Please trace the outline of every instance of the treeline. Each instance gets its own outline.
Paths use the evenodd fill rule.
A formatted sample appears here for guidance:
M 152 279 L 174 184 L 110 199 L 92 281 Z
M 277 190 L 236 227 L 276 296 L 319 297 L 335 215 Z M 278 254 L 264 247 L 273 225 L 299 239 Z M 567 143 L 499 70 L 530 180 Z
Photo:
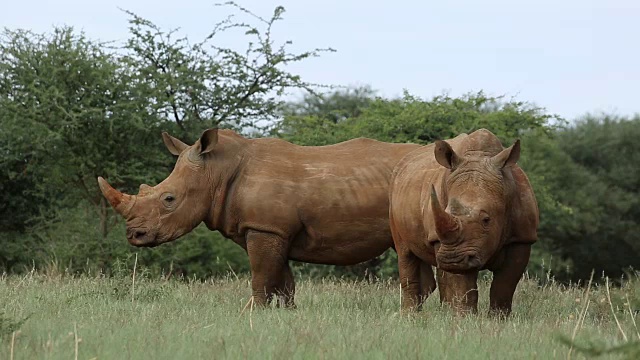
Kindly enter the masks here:
M 206 127 L 231 128 L 248 136 L 274 136 L 302 145 L 326 145 L 357 137 L 368 137 L 384 141 L 426 143 L 487 127 L 507 144 L 522 138 L 521 164 L 535 188 L 541 212 L 540 240 L 535 246 L 529 271 L 543 277 L 549 272 L 562 280 L 588 279 L 591 273 L 619 277 L 629 270 L 640 268 L 640 144 L 640 117 L 621 118 L 605 115 L 568 121 L 527 103 L 486 96 L 481 92 L 454 98 L 444 95 L 425 100 L 406 93 L 402 98 L 380 98 L 372 88 L 328 88 L 327 84 L 310 84 L 288 70 L 288 66 L 331 50 L 318 49 L 291 54 L 289 42 L 277 43 L 269 36 L 285 10 L 279 6 L 267 20 L 231 3 L 230 9 L 239 16 L 238 22 L 223 19 L 203 41 L 192 43 L 130 12 L 130 38 L 121 46 L 95 41 L 68 27 L 55 28 L 51 33 L 37 34 L 22 30 L 4 30 L 0 42 L 0 270 L 18 273 L 36 268 L 89 273 L 119 271 L 135 252 L 145 269 L 166 274 L 204 277 L 249 271 L 246 256 L 241 248 L 202 226 L 179 240 L 150 250 L 130 247 L 124 237 L 124 222 L 115 215 L 98 190 L 96 176 L 104 176 L 118 189 L 135 193 L 140 183 L 156 184 L 169 174 L 176 159 L 165 150 L 160 134 L 163 130 L 191 144 Z M 393 276 L 397 270 L 395 255 L 391 250 L 379 258 L 357 266 L 344 267 L 296 264 L 296 271 L 314 275 L 359 276 Z M 216 39 L 233 30 L 248 36 L 243 48 L 220 47 Z M 301 100 L 285 103 L 283 94 L 296 89 L 308 90 Z

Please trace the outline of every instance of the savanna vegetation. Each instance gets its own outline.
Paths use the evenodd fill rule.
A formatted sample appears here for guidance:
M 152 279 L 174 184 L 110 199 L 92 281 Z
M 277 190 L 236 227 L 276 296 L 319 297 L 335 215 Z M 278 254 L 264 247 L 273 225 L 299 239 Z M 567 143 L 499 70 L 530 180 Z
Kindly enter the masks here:
M 0 283 L 0 297 L 5 313 L 0 315 L 3 344 L 20 326 L 24 339 L 14 342 L 22 357 L 69 358 L 78 347 L 82 358 L 147 355 L 161 359 L 165 343 L 183 357 L 201 357 L 220 351 L 230 357 L 256 357 L 263 352 L 275 357 L 316 354 L 332 358 L 354 354 L 427 356 L 446 352 L 454 357 L 501 350 L 507 359 L 523 350 L 542 358 L 565 356 L 567 349 L 550 335 L 560 332 L 570 334 L 577 328 L 609 344 L 623 331 L 631 338 L 635 310 L 628 305 L 639 298 L 632 273 L 640 264 L 640 117 L 600 114 L 567 120 L 529 103 L 473 92 L 457 98 L 444 94 L 426 99 L 407 92 L 400 98 L 381 97 L 370 87 L 347 88 L 338 84 L 311 84 L 289 70 L 291 64 L 308 60 L 334 50 L 310 47 L 307 51 L 292 54 L 290 42 L 273 40 L 270 30 L 282 20 L 283 8 L 277 7 L 269 19 L 231 3 L 224 8 L 239 17 L 223 19 L 205 39 L 188 39 L 129 12 L 129 39 L 121 44 L 99 42 L 70 27 L 57 27 L 45 34 L 21 29 L 5 29 L 0 38 L 0 269 L 6 274 Z M 398 270 L 394 251 L 353 267 L 295 264 L 295 273 L 313 279 L 299 285 L 299 310 L 238 314 L 248 299 L 248 261 L 243 249 L 202 226 L 175 242 L 152 249 L 134 249 L 125 241 L 124 224 L 100 194 L 95 178 L 102 176 L 118 189 L 135 194 L 140 183 L 155 185 L 169 174 L 176 159 L 165 150 L 160 134 L 164 130 L 190 144 L 207 128 L 214 126 L 233 129 L 250 137 L 277 137 L 302 145 L 327 145 L 357 137 L 424 144 L 487 127 L 506 144 L 522 139 L 521 167 L 527 172 L 537 196 L 541 213 L 539 236 L 528 270 L 529 277 L 518 292 L 513 321 L 507 325 L 488 318 L 455 319 L 447 312 L 434 311 L 437 302 L 431 299 L 427 316 L 406 320 L 398 312 L 398 290 L 392 281 Z M 606 277 L 620 287 L 613 290 L 620 301 L 607 301 L 601 284 L 585 292 L 574 284 L 586 285 L 592 273 L 599 284 Z M 246 43 L 234 48 L 221 46 L 217 40 L 233 31 L 246 36 Z M 136 289 L 122 272 L 135 262 L 144 270 Z M 585 294 L 591 294 L 591 310 L 580 320 Z M 360 330 L 359 349 L 343 339 Z M 615 324 L 613 313 L 623 319 L 622 330 Z M 483 338 L 467 336 L 481 327 Z M 296 101 L 286 94 L 304 94 Z M 47 277 L 38 273 L 63 274 Z
M 487 315 L 488 278 L 480 281 L 479 315 L 462 317 L 439 305 L 437 290 L 427 302 L 422 314 L 400 313 L 399 286 L 391 279 L 375 282 L 341 279 L 306 280 L 298 282 L 297 310 L 251 308 L 248 275 L 212 278 L 205 281 L 182 281 L 166 277 L 153 277 L 138 267 L 134 276 L 134 263 L 117 265 L 116 273 L 109 277 L 94 274 L 72 277 L 57 273 L 14 275 L 0 279 L 0 304 L 11 310 L 0 314 L 0 358 L 93 359 L 164 359 L 223 358 L 273 359 L 300 358 L 355 359 L 387 358 L 516 359 L 525 358 L 548 359 L 582 358 L 604 354 L 613 359 L 637 359 L 640 354 L 640 341 L 635 321 L 640 289 L 635 281 L 614 289 L 593 284 L 589 288 L 565 287 L 551 281 L 543 285 L 529 278 L 524 279 L 515 298 L 514 311 L 507 322 Z

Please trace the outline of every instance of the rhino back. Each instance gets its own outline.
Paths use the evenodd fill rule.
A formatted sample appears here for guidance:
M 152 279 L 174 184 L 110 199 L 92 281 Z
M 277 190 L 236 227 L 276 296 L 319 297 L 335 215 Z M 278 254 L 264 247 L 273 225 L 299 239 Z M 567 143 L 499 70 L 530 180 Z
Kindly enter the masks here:
M 392 243 L 388 222 L 388 194 L 391 175 L 394 167 L 402 157 L 420 146 L 413 144 L 391 144 L 368 139 L 356 139 L 333 145 L 310 147 L 296 145 L 276 139 L 260 139 L 252 142 L 250 150 L 244 164 L 240 184 L 236 188 L 233 201 L 238 217 L 240 234 L 249 229 L 272 232 L 292 241 L 290 255 L 292 259 L 309 262 L 344 264 L 353 264 L 372 258 L 387 249 Z

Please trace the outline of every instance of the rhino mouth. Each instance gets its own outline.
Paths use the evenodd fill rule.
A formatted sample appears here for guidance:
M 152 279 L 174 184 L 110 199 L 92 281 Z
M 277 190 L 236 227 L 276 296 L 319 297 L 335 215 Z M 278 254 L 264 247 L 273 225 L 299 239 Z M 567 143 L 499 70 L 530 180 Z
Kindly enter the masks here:
M 132 227 L 127 229 L 127 239 L 130 244 L 137 247 L 155 247 L 161 244 L 157 240 L 157 233 L 148 229 L 139 227 Z
M 130 244 L 137 247 L 153 248 L 158 246 L 161 244 L 159 243 L 154 241 L 150 242 L 141 242 L 129 241 Z
M 438 251 L 436 257 L 437 266 L 442 270 L 453 273 L 462 273 L 479 270 L 483 267 L 483 262 L 478 254 L 469 252 L 465 253 L 454 253 Z

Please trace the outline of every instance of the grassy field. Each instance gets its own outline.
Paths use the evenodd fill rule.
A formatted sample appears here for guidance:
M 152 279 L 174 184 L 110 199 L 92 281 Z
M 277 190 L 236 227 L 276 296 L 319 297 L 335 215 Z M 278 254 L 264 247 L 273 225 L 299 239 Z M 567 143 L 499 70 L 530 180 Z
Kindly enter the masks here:
M 235 278 L 201 281 L 178 281 L 137 277 L 134 287 L 130 276 L 110 278 L 91 277 L 49 276 L 32 274 L 23 276 L 3 276 L 0 282 L 0 359 L 123 359 L 270 358 L 352 359 L 423 358 L 446 359 L 544 359 L 567 358 L 570 347 L 557 340 L 558 334 L 572 335 L 577 330 L 576 342 L 583 344 L 590 340 L 603 347 L 625 343 L 622 331 L 630 342 L 639 339 L 632 314 L 638 301 L 638 289 L 631 284 L 611 290 L 611 305 L 604 286 L 593 286 L 589 292 L 575 287 L 563 287 L 553 284 L 542 286 L 532 280 L 525 280 L 517 290 L 513 316 L 505 322 L 487 317 L 487 282 L 483 281 L 480 288 L 481 310 L 479 315 L 459 317 L 439 305 L 438 294 L 428 300 L 425 311 L 417 315 L 399 314 L 400 295 L 397 281 L 368 282 L 305 280 L 299 281 L 297 295 L 298 310 L 288 310 L 274 308 L 241 312 L 250 296 L 249 278 Z M 572 350 L 571 358 L 584 358 L 583 354 Z M 621 355 L 608 354 L 602 358 L 626 358 Z M 613 315 L 621 322 L 619 328 Z

